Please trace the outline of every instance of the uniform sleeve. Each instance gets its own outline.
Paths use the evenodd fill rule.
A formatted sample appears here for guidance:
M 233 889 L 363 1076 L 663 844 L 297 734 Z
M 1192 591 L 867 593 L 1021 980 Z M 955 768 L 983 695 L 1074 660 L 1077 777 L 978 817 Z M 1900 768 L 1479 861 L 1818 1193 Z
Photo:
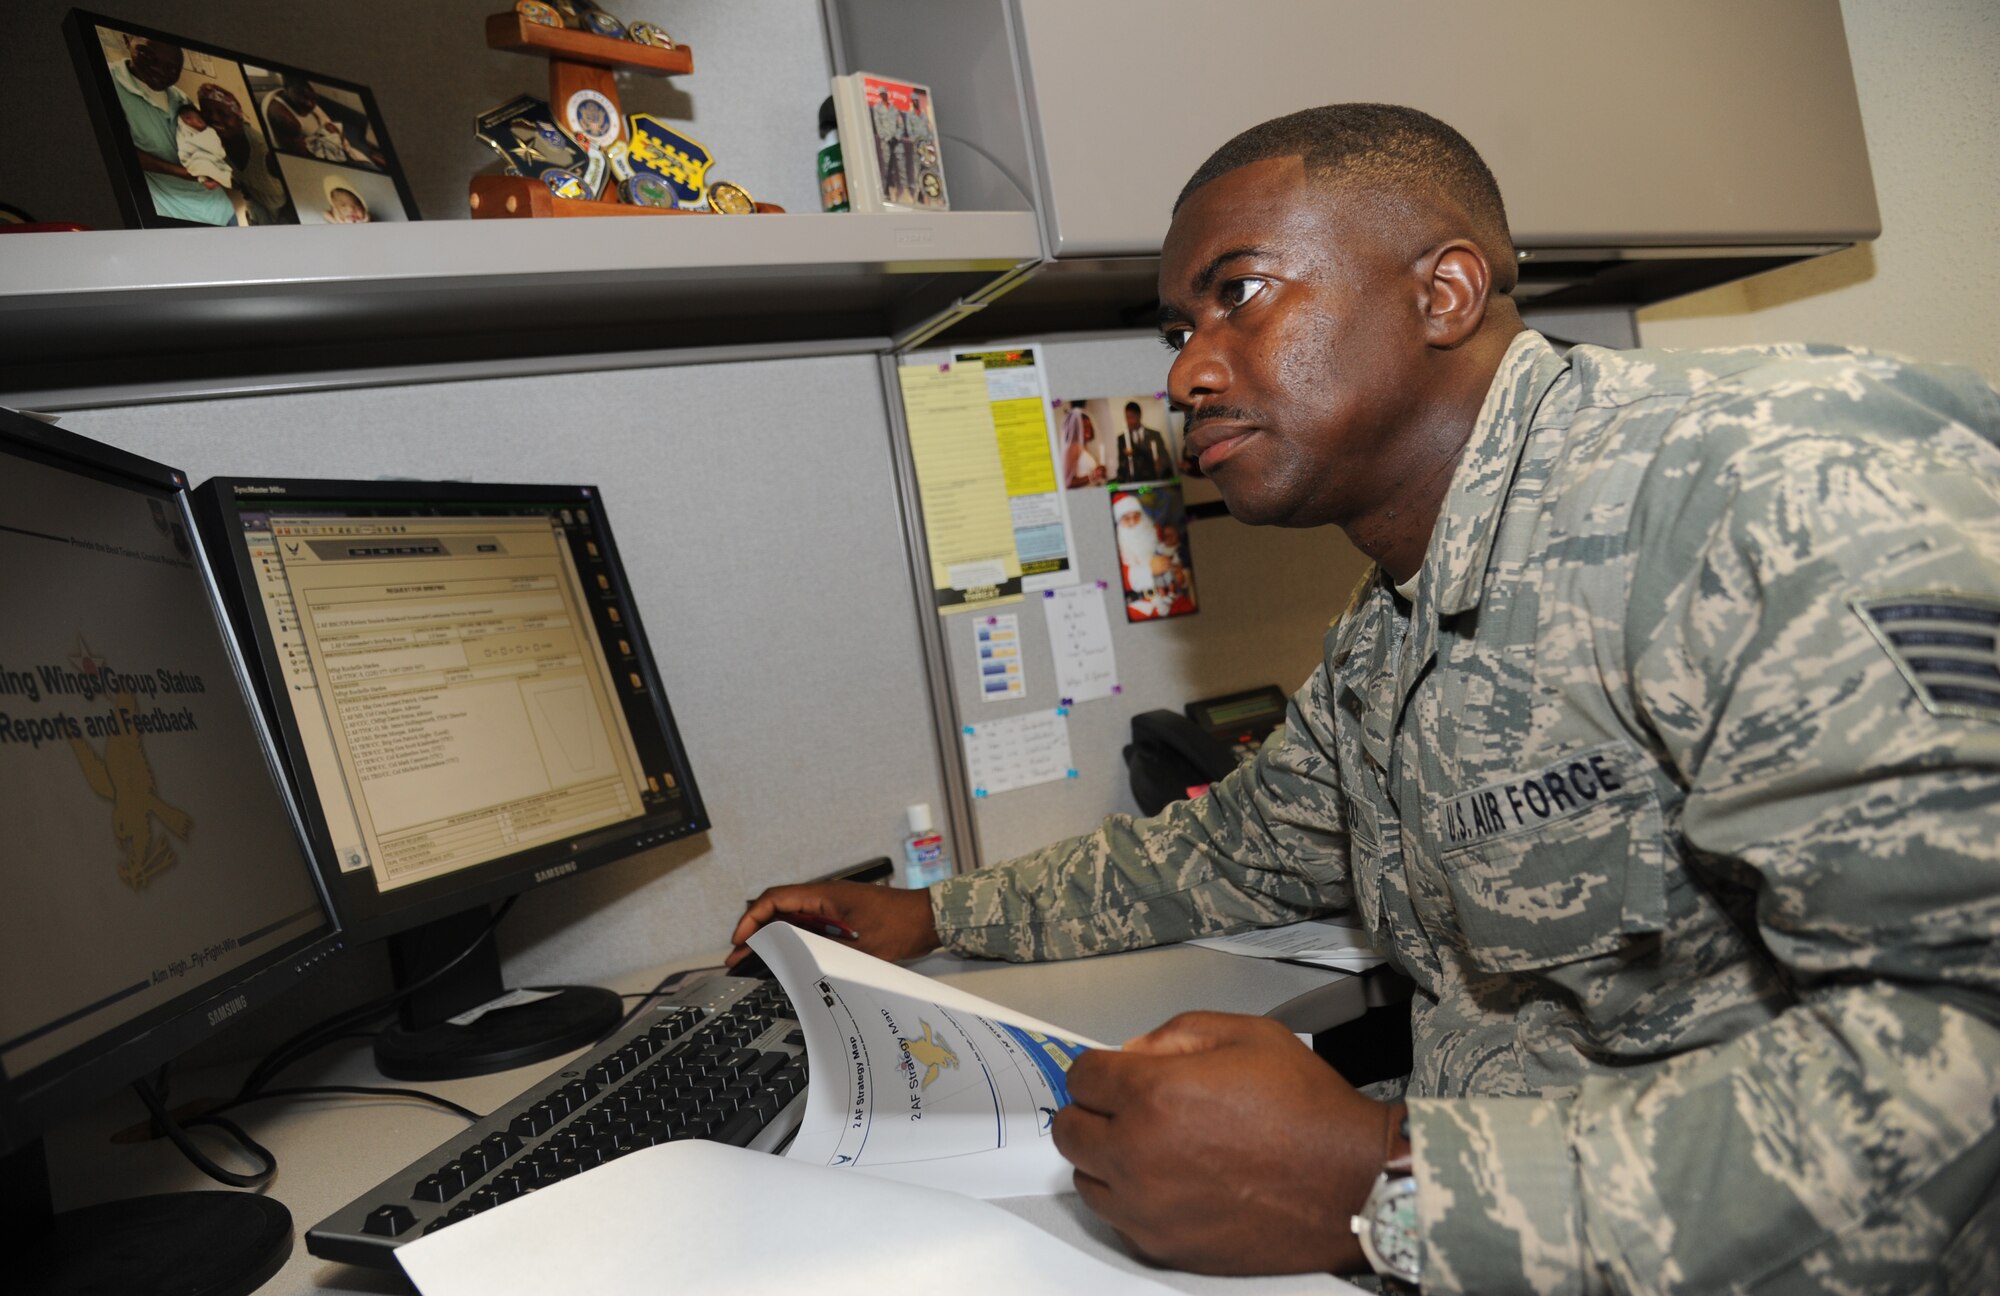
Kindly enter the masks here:
M 1290 702 L 1286 721 L 1250 765 L 1236 770 L 1201 797 L 1175 803 L 1151 820 L 1116 814 L 1091 834 L 1061 842 L 1014 861 L 947 880 L 931 889 L 934 922 L 947 948 L 961 954 L 1023 961 L 1071 958 L 1304 919 L 1350 906 L 1346 823 L 1333 752 L 1327 671 L 1323 666 Z
M 2000 623 L 2000 453 L 1980 435 L 1917 404 L 1852 391 L 1814 396 L 1813 434 L 1781 439 L 1680 491 L 1643 526 L 1635 552 L 1659 555 L 1636 579 L 1627 631 L 1637 714 L 1651 727 L 1684 794 L 1678 821 L 1690 867 L 1706 883 L 1754 895 L 1754 933 L 1793 992 L 1792 1007 L 1728 1043 L 1641 1068 L 1593 1073 L 1573 1097 L 1412 1101 L 1412 1130 L 1429 1251 L 1426 1292 L 2000 1292 L 2000 744 L 2000 707 L 1942 706 L 1903 648 L 1871 631 L 1867 606 L 1932 607 L 1946 593 L 1968 614 L 1948 655 L 1963 665 L 1931 674 L 1947 701 L 1992 675 Z M 1732 411 L 1746 419 L 1780 419 L 1792 412 L 1782 400 Z M 1886 408 L 1899 436 L 1843 420 Z

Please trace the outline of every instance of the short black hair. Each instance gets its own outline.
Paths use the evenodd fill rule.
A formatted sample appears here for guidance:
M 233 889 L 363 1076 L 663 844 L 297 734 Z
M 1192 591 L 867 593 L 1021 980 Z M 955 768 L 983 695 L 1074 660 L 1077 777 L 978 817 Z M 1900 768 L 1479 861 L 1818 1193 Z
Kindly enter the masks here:
M 1137 415 L 1142 413 L 1141 406 L 1135 401 L 1128 401 L 1124 407 L 1125 411 Z
M 1468 232 L 1491 261 L 1495 292 L 1510 292 L 1517 278 L 1516 257 L 1498 184 L 1476 149 L 1453 127 L 1417 109 L 1391 104 L 1345 103 L 1307 109 L 1263 122 L 1235 136 L 1214 152 L 1186 183 L 1173 205 L 1175 214 L 1194 192 L 1227 173 L 1247 165 L 1276 158 L 1299 157 L 1311 178 L 1337 180 L 1356 179 L 1386 190 L 1427 192 L 1455 203 L 1474 223 Z

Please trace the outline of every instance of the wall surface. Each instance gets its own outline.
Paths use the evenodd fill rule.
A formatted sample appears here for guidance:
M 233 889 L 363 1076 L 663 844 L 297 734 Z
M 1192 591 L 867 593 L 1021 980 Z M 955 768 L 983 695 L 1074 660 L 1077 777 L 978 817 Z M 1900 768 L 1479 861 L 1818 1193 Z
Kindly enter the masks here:
M 861 356 L 420 386 L 85 411 L 65 416 L 63 426 L 182 468 L 198 481 L 214 474 L 433 478 L 598 484 L 713 828 L 709 832 L 525 895 L 500 932 L 513 981 L 587 980 L 722 946 L 745 900 L 770 884 L 803 879 L 898 849 L 904 805 L 943 796 L 890 467 L 887 419 L 874 360 Z
M 1638 317 L 1644 346 L 1693 347 L 1804 340 L 1857 344 L 1931 360 L 1968 364 L 2000 382 L 2000 72 L 2000 6 L 1989 0 L 1928 0 L 1921 4 L 1893 4 L 1880 0 L 1844 0 L 1842 8 L 1884 229 L 1875 242 L 1651 308 Z
M 1323 633 L 1369 565 L 1336 528 L 1296 530 L 1247 526 L 1228 517 L 1192 521 L 1189 532 L 1199 610 L 1191 616 L 1127 624 L 1108 493 L 1101 488 L 1067 491 L 1078 568 L 1084 581 L 1106 580 L 1106 607 L 1122 690 L 1117 696 L 1075 704 L 1066 720 L 1077 777 L 1002 793 L 975 801 L 975 823 L 985 864 L 999 863 L 1068 836 L 1090 831 L 1109 813 L 1138 813 L 1121 753 L 1131 738 L 1130 717 L 1153 708 L 1179 712 L 1186 702 L 1274 683 L 1291 694 L 1320 663 Z M 944 619 L 959 717 L 964 723 L 994 720 L 1056 706 L 1058 691 L 1041 598 L 1032 595 L 1020 604 L 994 610 L 1019 615 L 1028 696 L 992 703 L 980 696 L 974 613 Z M 1150 338 L 1057 341 L 1044 347 L 1051 395 L 1062 398 L 1126 397 L 1154 393 L 1165 385 L 1168 354 Z M 1214 489 L 1201 483 L 1187 497 L 1214 499 Z

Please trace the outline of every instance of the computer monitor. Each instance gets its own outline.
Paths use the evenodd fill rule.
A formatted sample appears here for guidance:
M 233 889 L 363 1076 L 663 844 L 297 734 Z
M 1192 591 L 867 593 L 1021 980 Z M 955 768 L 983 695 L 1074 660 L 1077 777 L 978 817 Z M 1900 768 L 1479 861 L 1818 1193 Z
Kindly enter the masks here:
M 404 1001 L 400 1022 L 376 1038 L 377 1065 L 388 1076 L 423 1079 L 487 1072 L 556 1055 L 592 1041 L 622 1015 L 616 995 L 585 986 L 464 1020 L 505 991 L 493 942 L 478 943 L 492 901 L 705 829 L 706 816 L 596 487 L 216 478 L 195 492 L 196 511 L 267 687 L 267 700 L 336 910 L 350 940 L 388 937 L 398 985 L 419 988 Z M 440 966 L 476 945 L 477 952 L 441 975 Z
M 50 1202 L 40 1137 L 46 1128 L 151 1071 L 294 984 L 339 943 L 231 638 L 221 623 L 214 582 L 192 535 L 183 476 L 167 467 L 0 410 L 0 843 L 0 1150 L 8 1153 L 0 1190 L 29 1204 L 28 1218 L 9 1212 L 11 1236 L 48 1243 L 28 1269 L 95 1290 L 146 1290 L 145 1273 L 175 1273 L 192 1292 L 194 1268 L 254 1287 L 290 1254 L 291 1221 L 280 1205 L 245 1193 L 182 1194 L 109 1204 L 35 1224 Z M 246 1244 L 241 1255 L 207 1255 L 209 1246 L 229 1237 Z M 144 1256 L 138 1273 L 90 1267 Z

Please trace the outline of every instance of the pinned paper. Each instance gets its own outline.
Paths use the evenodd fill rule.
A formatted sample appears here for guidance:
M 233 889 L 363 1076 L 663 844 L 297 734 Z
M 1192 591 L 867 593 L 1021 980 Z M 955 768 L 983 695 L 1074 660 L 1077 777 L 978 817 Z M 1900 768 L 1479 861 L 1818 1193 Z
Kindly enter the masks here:
M 952 363 L 981 365 L 990 399 L 993 428 L 1003 467 L 1023 592 L 1074 584 L 1077 580 L 1071 525 L 1058 474 L 1054 424 L 1037 344 L 952 352 Z
M 1026 691 L 1017 614 L 981 616 L 973 625 L 981 696 L 985 701 L 1002 701 L 1026 697 Z
M 969 778 L 976 799 L 1041 783 L 1079 777 L 1072 763 L 1066 708 L 1059 707 L 1000 720 L 965 725 L 962 732 Z
M 904 364 L 898 371 L 932 567 L 931 582 L 940 611 L 951 612 L 1003 600 L 1017 600 L 1021 592 L 1022 567 L 1015 543 L 1015 525 L 985 376 L 980 363 Z
M 1127 622 L 1137 622 L 1186 615 L 1197 611 L 1191 551 L 1187 535 L 1185 510 L 1179 485 L 1162 485 L 1110 492 L 1115 544 L 1119 554 Z
M 1045 621 L 1054 659 L 1059 694 L 1065 705 L 1115 695 L 1121 692 L 1105 603 L 1106 582 L 1098 581 L 1084 585 L 1044 592 Z

